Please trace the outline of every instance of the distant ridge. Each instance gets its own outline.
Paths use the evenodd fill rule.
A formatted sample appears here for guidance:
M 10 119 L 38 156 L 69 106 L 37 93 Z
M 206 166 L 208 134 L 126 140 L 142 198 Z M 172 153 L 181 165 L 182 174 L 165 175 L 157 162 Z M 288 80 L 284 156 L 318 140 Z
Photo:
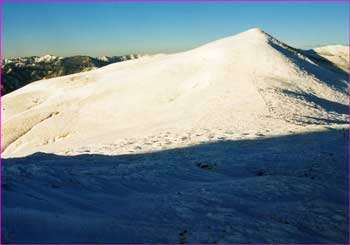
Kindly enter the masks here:
M 106 57 L 108 56 L 94 58 L 89 56 L 82 56 L 60 57 L 51 55 L 24 57 L 9 59 L 4 59 L 2 65 L 2 81 L 1 94 L 4 95 L 37 80 L 45 79 L 82 72 L 89 71 L 113 63 L 139 58 L 141 56 L 133 54 L 129 55 Z

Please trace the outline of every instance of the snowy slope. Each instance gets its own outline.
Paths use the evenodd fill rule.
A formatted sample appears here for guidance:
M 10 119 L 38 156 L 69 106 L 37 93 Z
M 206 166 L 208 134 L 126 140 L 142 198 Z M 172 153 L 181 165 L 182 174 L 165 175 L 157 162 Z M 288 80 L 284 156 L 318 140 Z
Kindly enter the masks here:
M 347 94 L 348 83 L 345 75 L 319 59 L 290 47 L 257 28 L 210 43 L 186 52 L 167 55 L 162 54 L 114 64 L 92 71 L 32 83 L 2 98 L 2 134 L 3 242 L 10 243 L 348 243 L 348 150 L 349 144 Z
M 313 49 L 316 53 L 325 58 L 329 60 L 345 71 L 349 72 L 349 46 L 343 45 L 327 45 L 329 46 L 324 46 Z
M 196 131 L 200 134 L 204 134 L 206 130 L 217 131 L 229 129 L 239 133 L 246 131 L 268 131 L 272 134 L 280 134 L 312 124 L 345 124 L 347 120 L 347 81 L 340 76 L 317 65 L 307 58 L 284 45 L 258 29 L 253 29 L 241 34 L 216 41 L 190 51 L 169 55 L 162 55 L 114 64 L 89 72 L 35 82 L 2 98 L 3 132 L 2 148 L 4 157 L 21 156 L 40 151 L 63 154 L 73 152 L 83 147 L 87 147 L 89 151 L 98 153 L 107 145 L 117 144 L 119 149 L 122 140 L 135 137 L 142 142 L 147 138 L 167 132 L 176 138 L 180 134 Z M 138 148 L 147 147 L 142 144 Z

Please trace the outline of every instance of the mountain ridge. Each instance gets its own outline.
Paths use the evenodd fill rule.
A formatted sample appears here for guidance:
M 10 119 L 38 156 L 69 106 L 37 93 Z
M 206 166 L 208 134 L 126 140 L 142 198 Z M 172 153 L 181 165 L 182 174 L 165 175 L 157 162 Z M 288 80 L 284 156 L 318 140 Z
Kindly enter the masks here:
M 140 57 L 140 55 L 132 55 L 113 56 L 109 57 L 105 56 L 101 60 L 101 57 L 94 57 L 83 55 L 78 55 L 66 57 L 63 57 L 51 55 L 38 56 L 22 57 L 10 59 L 4 59 L 2 65 L 2 83 L 1 94 L 4 95 L 37 80 L 45 79 L 93 70 L 106 65 L 131 59 L 135 59 Z

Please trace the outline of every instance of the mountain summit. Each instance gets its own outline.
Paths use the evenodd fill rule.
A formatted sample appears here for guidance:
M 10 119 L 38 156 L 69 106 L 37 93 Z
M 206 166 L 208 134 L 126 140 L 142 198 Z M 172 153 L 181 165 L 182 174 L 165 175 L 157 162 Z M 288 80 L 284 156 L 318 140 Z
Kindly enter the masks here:
M 141 142 L 145 138 L 167 132 L 175 137 L 185 134 L 208 135 L 204 132 L 211 131 L 219 137 L 222 132 L 233 131 L 232 135 L 239 132 L 252 131 L 274 134 L 286 133 L 291 130 L 301 130 L 310 126 L 347 123 L 347 73 L 324 59 L 316 54 L 310 56 L 281 42 L 259 29 L 254 28 L 242 33 L 212 42 L 189 51 L 167 55 L 157 55 L 109 65 L 93 71 L 34 82 L 2 98 L 3 132 L 2 150 L 5 157 L 24 155 L 39 151 L 67 154 L 75 154 L 85 148 L 91 152 L 100 152 L 112 145 L 120 145 L 112 149 L 109 153 L 129 151 L 129 147 L 120 143 L 131 138 Z M 165 146 L 172 147 L 183 144 L 199 142 L 212 139 L 194 136 L 187 142 L 172 142 Z M 157 150 L 162 144 L 141 145 L 135 150 Z
M 250 29 L 239 34 L 238 35 L 242 36 L 246 36 L 252 38 L 270 38 L 271 36 L 261 29 L 259 28 L 253 28 L 251 29 Z

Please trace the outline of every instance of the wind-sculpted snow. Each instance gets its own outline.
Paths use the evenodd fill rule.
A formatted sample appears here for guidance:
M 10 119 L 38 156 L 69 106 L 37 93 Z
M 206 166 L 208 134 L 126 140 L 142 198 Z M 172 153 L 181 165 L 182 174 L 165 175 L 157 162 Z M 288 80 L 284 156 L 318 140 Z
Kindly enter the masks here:
M 348 130 L 328 130 L 309 133 L 274 137 L 261 137 L 257 139 L 224 140 L 188 147 L 142 154 L 114 155 L 87 154 L 68 156 L 40 153 L 22 158 L 4 159 L 3 164 L 3 240 L 10 243 L 224 243 L 348 243 Z
M 253 29 L 243 33 L 212 42 L 187 52 L 155 55 L 109 65 L 92 71 L 35 82 L 2 97 L 2 123 L 3 191 L 3 238 L 10 243 L 261 243 L 348 243 L 348 130 L 348 73 L 320 55 L 295 49 L 277 40 L 259 29 Z

